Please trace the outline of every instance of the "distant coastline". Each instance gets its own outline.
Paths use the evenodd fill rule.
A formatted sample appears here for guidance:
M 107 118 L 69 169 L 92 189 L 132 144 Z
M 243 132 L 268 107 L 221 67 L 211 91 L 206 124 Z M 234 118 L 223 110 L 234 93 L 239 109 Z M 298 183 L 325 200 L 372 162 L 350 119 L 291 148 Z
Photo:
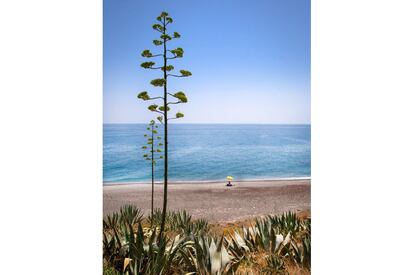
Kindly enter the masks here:
M 269 125 L 280 126 L 311 126 L 311 123 L 206 123 L 191 123 L 181 122 L 177 123 L 171 122 L 168 124 L 181 125 L 251 125 L 256 126 L 254 125 L 263 126 Z M 149 123 L 139 122 L 104 122 L 103 125 L 146 125 Z

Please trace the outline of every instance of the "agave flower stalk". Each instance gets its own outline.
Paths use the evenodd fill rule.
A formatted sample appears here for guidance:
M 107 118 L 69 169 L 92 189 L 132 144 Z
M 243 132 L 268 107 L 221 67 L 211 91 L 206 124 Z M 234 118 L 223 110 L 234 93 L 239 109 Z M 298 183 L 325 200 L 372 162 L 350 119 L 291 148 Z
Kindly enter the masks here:
M 168 49 L 167 44 L 172 40 L 180 38 L 181 35 L 177 32 L 175 32 L 171 35 L 167 33 L 167 27 L 174 21 L 167 12 L 163 12 L 156 18 L 158 23 L 154 24 L 153 27 L 155 31 L 160 33 L 160 38 L 152 41 L 155 46 L 162 46 L 162 52 L 158 54 L 154 54 L 148 49 L 144 50 L 141 55 L 146 58 L 151 58 L 162 57 L 162 66 L 155 67 L 156 63 L 152 61 L 142 63 L 141 65 L 144 69 L 161 70 L 162 74 L 162 78 L 153 79 L 149 82 L 155 87 L 163 87 L 163 94 L 160 96 L 151 97 L 147 91 L 140 92 L 137 97 L 145 101 L 156 100 L 161 100 L 161 105 L 155 104 L 148 106 L 148 108 L 151 112 L 155 112 L 162 115 L 156 118 L 164 125 L 164 190 L 163 199 L 162 218 L 158 240 L 159 242 L 165 227 L 165 219 L 167 211 L 168 187 L 168 120 L 177 119 L 184 117 L 184 113 L 177 112 L 174 117 L 169 118 L 168 115 L 172 105 L 184 103 L 188 101 L 185 93 L 181 91 L 173 93 L 168 91 L 167 86 L 170 77 L 187 77 L 192 75 L 191 71 L 183 70 L 179 70 L 180 74 L 173 73 L 174 67 L 173 65 L 168 64 L 169 61 L 183 57 L 184 51 L 182 48 L 178 47 L 174 49 Z M 173 97 L 173 101 L 169 100 Z
M 154 209 L 154 170 L 156 163 L 156 154 L 162 153 L 162 149 L 156 148 L 162 146 L 162 143 L 155 143 L 161 139 L 161 138 L 158 134 L 157 128 L 158 128 L 154 120 L 151 120 L 147 129 L 150 133 L 150 135 L 146 134 L 143 136 L 147 138 L 147 145 L 142 146 L 142 148 L 145 152 L 143 156 L 145 160 L 150 161 L 151 163 L 151 226 L 152 224 L 153 215 Z M 147 152 L 148 150 L 149 148 L 149 153 Z M 161 157 L 162 159 L 162 156 L 158 156 Z

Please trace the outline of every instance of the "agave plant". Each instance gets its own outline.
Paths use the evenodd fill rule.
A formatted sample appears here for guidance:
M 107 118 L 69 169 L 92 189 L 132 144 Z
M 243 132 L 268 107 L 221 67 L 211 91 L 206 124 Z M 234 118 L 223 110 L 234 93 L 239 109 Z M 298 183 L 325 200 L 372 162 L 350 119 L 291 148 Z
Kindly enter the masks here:
M 280 253 L 281 249 L 285 246 L 290 242 L 290 232 L 285 236 L 280 234 L 276 234 L 275 230 L 266 226 L 266 223 L 260 223 L 255 226 L 247 228 L 242 228 L 241 234 L 236 231 L 226 239 L 226 243 L 230 250 L 236 258 L 240 259 L 247 253 L 255 251 L 263 250 L 267 251 L 271 253 Z
M 192 220 L 192 216 L 187 213 L 184 209 L 180 211 L 167 211 L 166 218 L 165 227 L 167 231 L 173 231 L 178 234 L 187 235 L 193 234 L 197 235 L 204 234 L 208 234 L 210 227 L 209 223 L 205 220 L 201 219 L 197 220 Z M 155 209 L 152 219 L 152 225 L 156 228 L 160 226 L 162 218 L 162 211 L 159 209 Z M 151 216 L 149 216 L 147 221 L 151 221 Z
M 192 216 L 188 214 L 185 210 L 175 212 L 170 212 L 169 217 L 169 224 L 167 224 L 170 230 L 176 231 L 181 234 L 190 235 L 190 234 L 199 235 L 204 235 L 209 232 L 210 226 L 206 220 L 192 220 Z
M 199 219 L 192 222 L 192 231 L 194 234 L 201 235 L 206 235 L 210 233 L 210 229 L 211 227 L 209 223 L 205 220 L 203 219 Z
M 276 255 L 270 255 L 270 256 L 266 258 L 267 267 L 266 265 L 264 272 L 265 270 L 266 274 L 284 274 L 288 273 L 285 270 L 285 266 L 284 262 L 282 258 Z
M 311 241 L 309 236 L 305 236 L 302 240 L 299 240 L 293 239 L 290 245 L 292 247 L 291 248 L 288 253 L 290 258 L 298 265 L 301 267 L 310 268 L 311 266 Z
M 162 210 L 158 208 L 156 208 L 155 210 L 154 208 L 152 218 L 150 214 L 147 218 L 148 223 L 152 225 L 152 227 L 159 227 L 161 225 L 162 215 Z M 167 215 L 166 219 L 168 220 L 169 218 L 169 214 L 167 211 Z
M 129 205 L 121 207 L 120 212 L 120 217 L 122 222 L 127 225 L 135 225 L 141 222 L 143 214 L 142 215 L 142 211 L 135 206 Z
M 178 235 L 173 241 L 163 235 L 158 243 L 155 240 L 158 232 L 153 228 L 143 228 L 141 211 L 132 206 L 121 207 L 119 214 L 115 213 L 106 217 L 104 221 L 103 252 L 105 260 L 121 274 L 169 274 L 173 268 L 177 268 L 176 261 L 180 261 L 180 257 L 176 254 L 186 245 L 186 239 L 182 238 Z
M 170 212 L 169 216 L 170 216 L 169 222 L 168 226 L 170 230 L 178 231 L 182 231 L 185 233 L 190 233 L 192 221 L 191 222 L 192 216 L 188 214 L 185 210 L 181 211 L 175 212 Z
M 286 235 L 289 231 L 292 235 L 294 235 L 301 230 L 301 222 L 300 220 L 295 213 L 289 212 L 283 214 L 282 215 L 276 216 L 269 215 L 266 220 L 270 221 L 270 226 L 278 231 L 278 233 Z
M 156 241 L 160 231 L 159 227 L 162 213 L 158 208 L 151 219 L 155 222 L 150 227 L 145 227 L 142 218 L 142 212 L 134 206 L 121 207 L 119 212 L 109 215 L 104 219 L 103 246 L 104 261 L 108 270 L 116 270 L 120 274 L 203 274 L 236 274 L 241 263 L 251 265 L 258 255 L 265 258 L 265 266 L 256 266 L 261 274 L 280 274 L 285 272 L 285 261 L 301 268 L 310 269 L 311 261 L 310 219 L 306 220 L 298 220 L 295 215 L 286 214 L 279 217 L 270 216 L 262 219 L 258 219 L 250 227 L 243 227 L 224 237 L 216 238 L 209 234 L 210 225 L 204 220 L 195 220 L 185 211 L 168 212 L 166 216 L 166 227 L 169 231 L 167 236 L 163 233 L 160 240 Z
M 158 243 L 155 241 L 157 233 L 153 231 L 148 240 L 144 237 L 144 233 L 140 225 L 137 232 L 137 237 L 129 244 L 129 257 L 125 257 L 124 268 L 123 272 L 127 272 L 127 274 L 168 274 L 172 273 L 173 269 L 179 269 L 180 265 L 178 264 L 182 258 L 179 254 L 188 243 L 186 239 L 177 235 L 175 239 L 171 240 L 164 236 L 160 239 Z M 182 272 L 182 270 L 176 270 L 176 272 Z
M 232 270 L 233 270 L 232 261 L 231 257 L 224 245 L 224 237 L 222 237 L 218 240 L 211 237 L 205 236 L 201 236 L 193 235 L 189 237 L 192 241 L 192 246 L 186 250 L 186 253 L 183 258 L 187 269 L 189 273 L 186 274 L 195 274 L 208 275 L 213 274 L 215 275 L 226 274 Z

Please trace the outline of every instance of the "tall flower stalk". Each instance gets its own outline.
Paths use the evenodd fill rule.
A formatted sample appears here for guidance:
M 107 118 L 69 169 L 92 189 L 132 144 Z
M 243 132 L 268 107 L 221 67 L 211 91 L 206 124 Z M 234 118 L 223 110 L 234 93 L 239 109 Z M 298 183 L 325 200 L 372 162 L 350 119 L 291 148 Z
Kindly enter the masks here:
M 148 107 L 149 111 L 162 114 L 156 118 L 164 125 L 164 189 L 163 200 L 162 217 L 160 230 L 160 234 L 158 240 L 160 240 L 165 228 L 165 221 L 167 208 L 168 192 L 168 120 L 177 119 L 184 117 L 184 113 L 177 112 L 174 117 L 169 118 L 170 105 L 185 103 L 188 101 L 186 96 L 183 91 L 172 93 L 168 91 L 167 86 L 169 77 L 187 77 L 192 75 L 190 71 L 184 70 L 179 70 L 180 74 L 173 73 L 174 69 L 173 65 L 167 64 L 172 60 L 183 57 L 184 51 L 183 49 L 179 47 L 172 49 L 167 49 L 167 44 L 173 40 L 180 38 L 180 34 L 174 31 L 172 35 L 167 33 L 167 26 L 173 23 L 173 19 L 169 16 L 167 12 L 163 12 L 156 18 L 158 22 L 151 27 L 156 31 L 160 33 L 159 39 L 152 40 L 154 45 L 163 47 L 161 53 L 154 54 L 148 49 L 144 50 L 141 55 L 146 58 L 152 58 L 161 57 L 161 66 L 155 67 L 156 63 L 151 61 L 142 63 L 141 66 L 145 69 L 160 70 L 162 73 L 162 78 L 153 79 L 149 82 L 155 87 L 163 87 L 163 93 L 161 96 L 151 97 L 147 91 L 140 92 L 137 97 L 145 101 L 156 100 L 161 100 L 161 105 L 153 104 Z M 168 101 L 172 98 L 173 101 Z
M 156 154 L 158 154 L 162 152 L 162 150 L 156 147 L 164 145 L 161 143 L 157 143 L 161 138 L 158 134 L 157 127 L 158 129 L 158 125 L 156 125 L 154 120 L 150 120 L 149 127 L 147 127 L 147 131 L 150 133 L 143 136 L 147 138 L 147 145 L 141 147 L 144 151 L 144 156 L 143 154 L 144 159 L 151 162 L 151 226 L 152 224 L 154 208 L 154 170 L 156 163 Z M 158 158 L 163 158 L 163 156 L 159 156 Z

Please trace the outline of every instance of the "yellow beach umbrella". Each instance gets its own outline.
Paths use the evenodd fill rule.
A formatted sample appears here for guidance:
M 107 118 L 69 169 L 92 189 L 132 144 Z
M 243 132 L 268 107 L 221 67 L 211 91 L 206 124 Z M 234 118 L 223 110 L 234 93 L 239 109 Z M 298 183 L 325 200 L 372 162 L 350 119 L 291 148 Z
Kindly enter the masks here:
M 233 180 L 233 177 L 231 176 L 227 176 L 227 180 Z

